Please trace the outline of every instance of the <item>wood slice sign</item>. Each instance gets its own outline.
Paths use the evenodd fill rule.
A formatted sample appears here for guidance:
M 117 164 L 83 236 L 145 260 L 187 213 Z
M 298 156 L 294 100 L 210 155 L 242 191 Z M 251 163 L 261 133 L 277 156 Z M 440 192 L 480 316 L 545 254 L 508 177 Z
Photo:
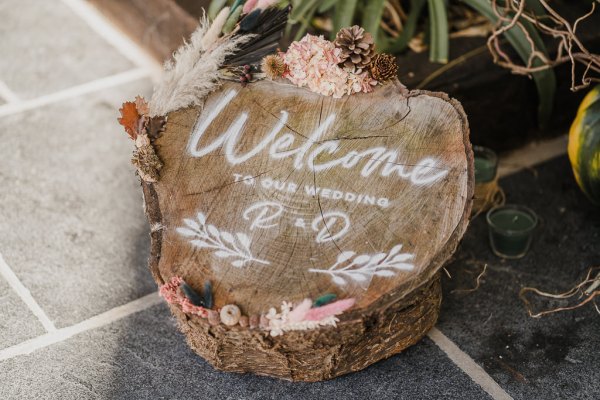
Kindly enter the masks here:
M 234 327 L 189 314 L 176 305 L 170 305 L 192 348 L 218 368 L 230 371 L 251 372 L 295 380 L 320 380 L 359 370 L 418 341 L 436 321 L 441 297 L 437 272 L 454 251 L 467 226 L 473 189 L 473 165 L 466 118 L 459 103 L 443 94 L 405 90 L 396 80 L 378 87 L 371 93 L 334 99 L 279 81 L 260 81 L 244 87 L 236 83 L 226 83 L 206 97 L 203 105 L 170 112 L 164 133 L 153 144 L 164 165 L 157 183 L 143 183 L 147 212 L 152 228 L 151 271 L 159 284 L 167 284 L 173 276 L 182 277 L 189 286 L 200 292 L 207 281 L 211 282 L 215 311 L 235 304 L 243 316 Z M 325 294 L 352 301 L 352 307 L 324 323 L 293 324 L 295 312 L 304 299 L 316 299 Z

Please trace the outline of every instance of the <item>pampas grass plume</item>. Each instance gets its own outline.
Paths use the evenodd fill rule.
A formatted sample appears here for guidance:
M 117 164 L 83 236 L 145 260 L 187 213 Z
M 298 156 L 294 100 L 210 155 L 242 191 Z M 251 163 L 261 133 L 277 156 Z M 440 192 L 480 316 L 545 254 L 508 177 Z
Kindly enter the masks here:
M 202 48 L 204 51 L 208 50 L 211 45 L 217 40 L 221 33 L 223 27 L 228 18 L 230 7 L 224 7 L 219 13 L 216 17 L 212 24 L 205 34 L 201 41 Z

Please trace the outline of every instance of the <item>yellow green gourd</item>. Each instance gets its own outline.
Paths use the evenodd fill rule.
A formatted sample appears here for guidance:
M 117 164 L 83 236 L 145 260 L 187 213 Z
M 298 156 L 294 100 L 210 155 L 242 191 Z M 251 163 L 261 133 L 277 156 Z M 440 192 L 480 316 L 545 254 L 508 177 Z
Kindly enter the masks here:
M 600 205 L 600 84 L 589 92 L 583 100 L 579 108 L 575 119 L 571 127 L 569 135 L 568 153 L 576 180 L 583 192 L 596 204 Z

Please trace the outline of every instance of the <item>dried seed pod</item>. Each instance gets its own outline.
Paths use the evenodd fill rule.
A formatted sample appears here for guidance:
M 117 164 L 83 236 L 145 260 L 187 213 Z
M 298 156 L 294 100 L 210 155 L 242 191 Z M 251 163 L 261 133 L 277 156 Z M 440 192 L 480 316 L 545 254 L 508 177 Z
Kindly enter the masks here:
M 218 312 L 214 310 L 210 310 L 208 313 L 208 321 L 210 325 L 215 326 L 219 325 L 220 323 L 220 317 L 219 312 Z
M 241 312 L 239 308 L 235 305 L 230 304 L 223 307 L 220 312 L 220 318 L 223 323 L 228 326 L 232 326 L 236 325 L 239 321 L 241 316 Z

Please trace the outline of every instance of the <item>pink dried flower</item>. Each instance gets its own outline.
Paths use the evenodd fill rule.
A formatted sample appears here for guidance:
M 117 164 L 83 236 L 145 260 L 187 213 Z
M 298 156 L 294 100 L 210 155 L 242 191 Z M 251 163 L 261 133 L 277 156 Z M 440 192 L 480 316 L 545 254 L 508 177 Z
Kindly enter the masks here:
M 183 279 L 177 276 L 173 276 L 170 281 L 162 285 L 159 290 L 159 294 L 170 304 L 179 304 L 179 286 L 183 283 Z
M 350 94 L 357 93 L 361 92 L 368 93 L 373 91 L 373 87 L 377 85 L 379 82 L 372 78 L 368 72 L 364 72 L 360 74 L 349 74 L 348 85 L 350 89 Z
M 323 306 L 310 309 L 306 314 L 304 320 L 309 321 L 319 321 L 330 316 L 338 315 L 351 307 L 355 304 L 355 298 L 350 298 L 337 301 Z
M 206 319 L 208 310 L 206 308 L 197 306 L 191 303 L 189 299 L 180 291 L 180 286 L 184 281 L 181 277 L 173 276 L 170 281 L 162 285 L 159 290 L 159 294 L 170 304 L 179 305 L 184 313 L 197 315 Z
M 312 91 L 328 96 L 342 97 L 346 90 L 347 73 L 341 69 L 338 65 L 341 61 L 340 54 L 342 49 L 337 49 L 333 43 L 324 39 L 323 36 L 316 36 L 308 34 L 299 41 L 295 42 L 290 45 L 286 53 L 283 54 L 284 61 L 288 67 L 288 71 L 285 76 L 293 83 L 300 87 L 307 87 Z
M 294 323 L 303 321 L 307 313 L 310 309 L 312 305 L 312 301 L 309 299 L 305 299 L 295 307 L 288 315 L 288 323 Z
M 258 2 L 258 0 L 247 0 L 243 7 L 243 11 L 242 9 L 243 14 L 247 14 L 251 12 L 254 9 Z

